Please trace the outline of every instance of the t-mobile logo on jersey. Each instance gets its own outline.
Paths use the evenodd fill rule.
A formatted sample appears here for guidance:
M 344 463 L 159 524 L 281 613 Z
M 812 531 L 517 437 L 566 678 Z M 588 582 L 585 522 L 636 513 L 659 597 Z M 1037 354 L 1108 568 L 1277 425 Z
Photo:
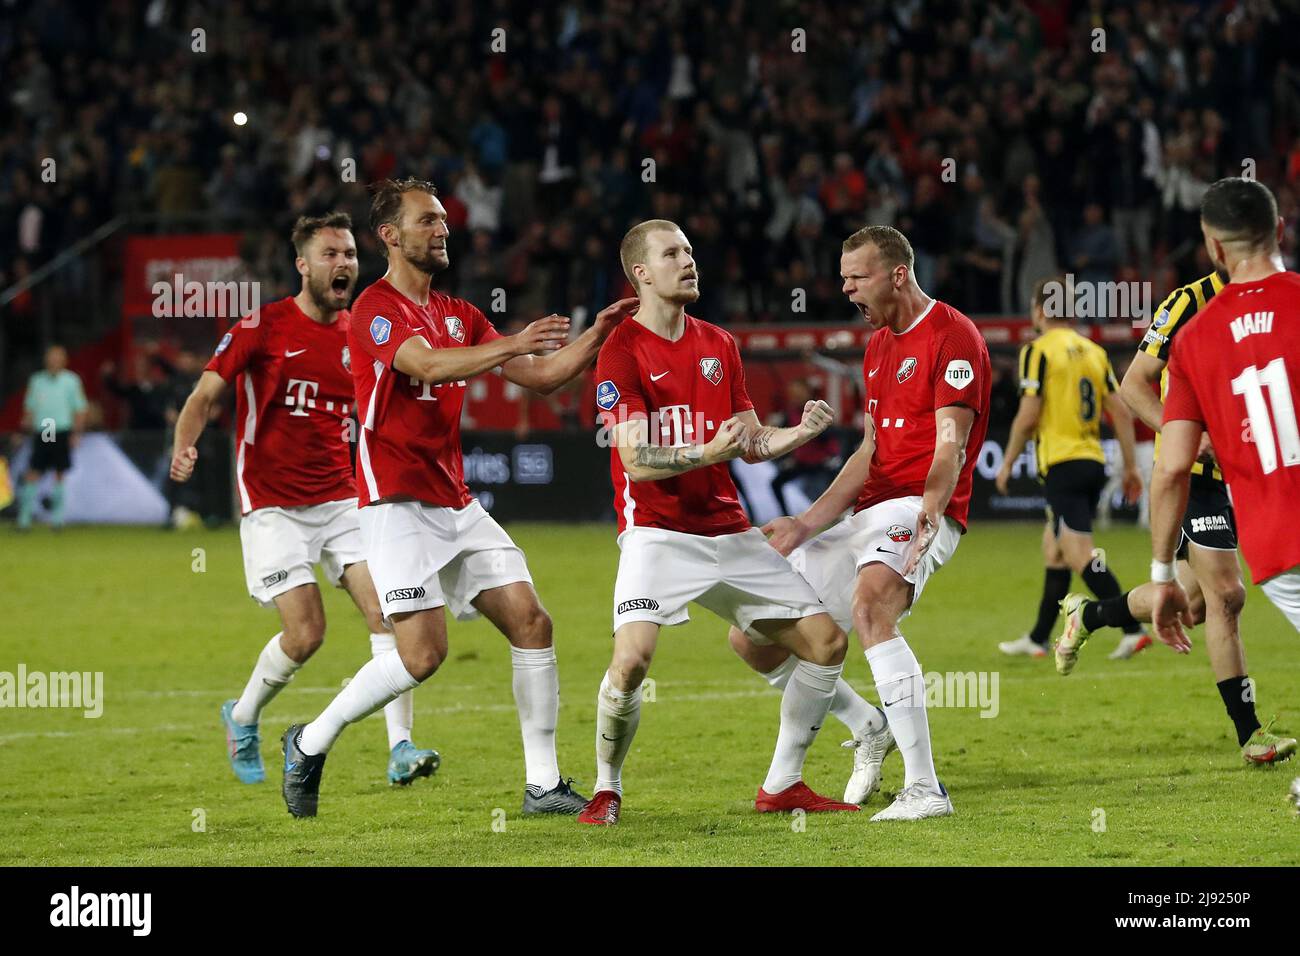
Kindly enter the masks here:
M 904 424 L 904 418 L 892 418 L 887 417 L 881 418 L 877 415 L 878 403 L 878 399 L 870 399 L 868 403 L 868 414 L 876 424 L 877 428 L 890 428 L 888 427 L 901 428 Z
M 319 390 L 319 383 L 310 380 L 290 379 L 285 396 L 285 405 L 291 408 L 290 416 L 308 417 L 308 409 L 318 408 L 317 394 Z M 349 412 L 349 403 L 332 400 L 323 401 L 325 412 L 337 411 L 346 416 Z
M 290 379 L 285 399 L 285 404 L 293 409 L 290 414 L 294 416 L 307 417 L 307 409 L 316 407 L 315 396 L 319 389 L 319 385 L 316 381 L 294 379 Z M 295 398 L 295 388 L 298 390 Z
M 690 405 L 678 405 L 664 406 L 658 409 L 659 443 L 662 447 L 685 447 L 693 444 L 696 431 L 692 421 Z
M 434 384 L 422 381 L 415 376 L 410 376 L 410 383 L 411 387 L 420 391 L 414 397 L 419 401 L 438 401 L 437 396 L 432 393 L 432 389 L 440 389 L 446 387 L 467 387 L 467 381 L 463 380 Z

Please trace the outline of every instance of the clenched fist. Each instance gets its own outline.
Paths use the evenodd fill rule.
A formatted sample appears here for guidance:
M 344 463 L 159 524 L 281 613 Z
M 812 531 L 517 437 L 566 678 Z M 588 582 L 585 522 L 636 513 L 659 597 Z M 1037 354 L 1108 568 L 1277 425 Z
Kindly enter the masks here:
M 749 428 L 738 418 L 733 416 L 722 423 L 713 437 L 704 448 L 704 457 L 710 463 L 726 462 L 739 457 L 746 452 L 749 442 Z
M 834 422 L 834 412 L 827 402 L 820 400 L 810 400 L 805 405 L 799 427 L 805 434 L 814 437 L 822 433 Z
M 170 476 L 172 480 L 181 483 L 186 482 L 192 475 L 198 455 L 197 449 L 193 446 L 181 450 L 174 455 L 170 468 Z

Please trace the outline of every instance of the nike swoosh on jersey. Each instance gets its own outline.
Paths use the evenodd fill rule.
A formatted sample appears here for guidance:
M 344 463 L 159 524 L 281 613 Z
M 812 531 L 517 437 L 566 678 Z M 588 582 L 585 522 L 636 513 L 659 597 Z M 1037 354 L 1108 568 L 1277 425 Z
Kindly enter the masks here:
M 662 378 L 669 374 L 669 370 L 656 375 L 652 373 L 650 376 L 651 382 L 656 382 Z
M 294 357 L 307 351 L 306 349 L 299 349 L 301 350 L 294 351 L 286 350 L 284 354 L 286 358 L 287 357 Z
M 874 377 L 874 375 L 878 372 L 879 368 L 878 366 L 876 369 L 871 370 L 868 374 L 868 378 Z

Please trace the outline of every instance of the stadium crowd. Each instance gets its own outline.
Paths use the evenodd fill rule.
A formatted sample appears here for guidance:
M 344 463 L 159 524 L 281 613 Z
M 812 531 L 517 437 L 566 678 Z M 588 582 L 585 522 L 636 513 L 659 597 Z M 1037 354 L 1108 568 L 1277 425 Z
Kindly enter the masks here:
M 1256 176 L 1274 184 L 1289 222 L 1300 220 L 1300 64 L 1284 50 L 1299 23 L 1294 6 L 1280 3 L 978 2 L 634 3 L 628 0 L 538 4 L 275 2 L 105 4 L 42 0 L 11 5 L 0 26 L 9 119 L 0 131 L 0 286 L 6 285 L 116 212 L 159 213 L 169 228 L 248 227 L 249 268 L 287 290 L 293 275 L 283 239 L 294 216 L 343 206 L 364 224 L 365 183 L 392 174 L 415 174 L 438 182 L 453 225 L 453 267 L 442 283 L 477 302 L 504 287 L 517 315 L 593 308 L 617 295 L 622 282 L 613 251 L 629 223 L 652 215 L 681 219 L 693 241 L 703 274 L 702 317 L 719 322 L 819 319 L 838 307 L 838 242 L 862 223 L 894 223 L 913 240 L 921 286 L 973 314 L 1022 312 L 1032 281 L 1060 269 L 1088 279 L 1150 277 L 1163 289 L 1195 269 L 1197 202 L 1208 183 L 1254 159 Z M 380 267 L 373 240 L 362 234 L 365 284 Z M 57 182 L 42 181 L 40 158 L 57 160 Z M 806 312 L 791 311 L 795 288 L 806 290 Z M 89 45 L 91 36 L 114 37 L 108 48 Z M 1294 224 L 1285 249 L 1295 258 Z

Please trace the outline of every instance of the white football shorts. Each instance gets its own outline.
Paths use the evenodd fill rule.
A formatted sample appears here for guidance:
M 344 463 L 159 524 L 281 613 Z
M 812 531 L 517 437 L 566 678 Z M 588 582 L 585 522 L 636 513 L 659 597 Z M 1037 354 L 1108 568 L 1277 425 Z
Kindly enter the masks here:
M 1299 566 L 1262 582 L 1261 588 L 1269 599 L 1283 613 L 1296 629 L 1300 632 L 1300 566 Z
M 852 604 L 857 575 L 861 568 L 872 563 L 886 564 L 914 586 L 912 607 L 919 598 L 929 577 L 952 558 L 961 537 L 961 525 L 946 515 L 926 554 L 910 577 L 902 575 L 909 549 L 915 536 L 922 500 L 921 496 L 909 496 L 878 503 L 846 518 L 796 549 L 789 556 L 789 562 L 810 584 L 839 626 L 847 632 L 853 629 Z
M 756 643 L 771 643 L 751 627 L 756 620 L 797 619 L 826 612 L 813 591 L 757 529 L 711 537 L 660 529 L 633 527 L 618 537 L 621 553 L 615 588 L 613 630 L 629 622 L 648 621 L 669 627 L 689 621 L 688 605 L 692 600 L 744 631 Z
M 358 514 L 356 497 L 307 506 L 259 508 L 242 517 L 239 525 L 248 591 L 261 606 L 272 606 L 276 596 L 305 584 L 317 584 L 312 565 L 320 564 L 330 582 L 339 587 L 345 568 L 364 559 Z
M 479 592 L 517 582 L 533 583 L 523 553 L 477 500 L 460 509 L 434 506 L 413 500 L 368 505 L 360 510 L 361 528 L 369 567 L 386 621 L 394 614 L 446 606 L 459 621 L 471 620 L 479 615 L 472 605 Z

